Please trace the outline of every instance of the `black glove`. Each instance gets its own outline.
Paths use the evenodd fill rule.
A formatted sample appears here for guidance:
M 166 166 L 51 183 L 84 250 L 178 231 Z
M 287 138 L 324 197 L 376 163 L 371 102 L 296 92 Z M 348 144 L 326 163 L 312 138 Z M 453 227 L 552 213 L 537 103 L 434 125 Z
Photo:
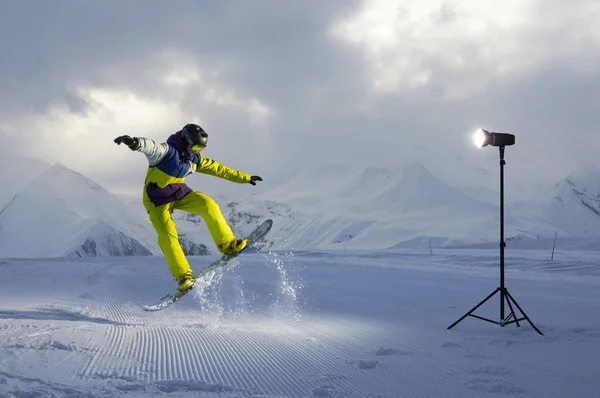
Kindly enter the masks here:
M 118 137 L 114 139 L 114 142 L 119 145 L 123 143 L 126 145 L 133 151 L 139 148 L 140 144 L 138 139 L 134 137 L 133 138 L 128 135 L 124 135 Z
M 260 176 L 256 176 L 254 175 L 250 177 L 252 178 L 251 179 L 249 183 L 254 186 L 256 185 L 256 181 L 262 181 L 262 178 Z

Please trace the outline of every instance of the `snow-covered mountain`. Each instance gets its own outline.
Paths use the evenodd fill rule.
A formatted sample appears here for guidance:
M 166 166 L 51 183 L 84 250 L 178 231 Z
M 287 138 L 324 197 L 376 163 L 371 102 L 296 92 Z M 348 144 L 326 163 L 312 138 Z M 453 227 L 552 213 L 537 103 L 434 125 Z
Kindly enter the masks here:
M 557 184 L 549 203 L 544 207 L 541 216 L 549 220 L 567 235 L 586 236 L 600 236 L 600 169 L 588 167 L 575 171 Z
M 0 257 L 36 257 L 81 256 L 150 255 L 157 252 L 158 247 L 149 239 L 151 235 L 148 226 L 140 222 L 138 218 L 131 215 L 124 204 L 108 191 L 88 178 L 56 162 L 31 183 L 16 194 L 11 201 L 0 210 Z
M 492 205 L 474 199 L 447 184 L 433 175 L 420 163 L 414 163 L 384 185 L 384 189 L 374 198 L 372 205 L 381 208 L 390 208 L 402 213 L 406 213 L 437 208 L 447 208 L 451 211 L 466 214 L 477 212 L 482 213 L 496 210 Z
M 400 171 L 371 167 L 357 170 L 338 166 L 323 167 L 304 170 L 269 190 L 254 190 L 251 197 L 230 198 L 212 194 L 237 236 L 246 235 L 265 218 L 273 218 L 275 222 L 268 244 L 277 249 L 380 249 L 398 247 L 422 248 L 497 243 L 499 232 L 498 195 L 471 195 L 464 187 L 456 188 L 433 174 L 421 164 L 416 163 Z M 139 196 L 117 197 L 90 179 L 60 164 L 54 164 L 17 193 L 0 211 L 0 257 L 30 257 L 140 255 L 160 254 L 155 233 L 149 222 Z M 586 169 L 577 172 L 557 184 L 552 194 L 537 201 L 507 201 L 505 224 L 506 239 L 511 241 L 550 238 L 556 233 L 563 238 L 600 236 L 600 170 Z M 184 251 L 188 254 L 202 255 L 217 252 L 201 216 L 175 211 L 173 215 Z
M 499 233 L 499 211 L 497 196 L 493 202 L 476 199 L 449 185 L 431 173 L 421 163 L 416 163 L 399 172 L 378 168 L 369 168 L 358 171 L 340 167 L 331 167 L 311 169 L 296 175 L 280 187 L 243 201 L 235 202 L 228 219 L 238 227 L 237 220 L 243 220 L 244 228 L 237 228 L 242 233 L 250 228 L 250 220 L 270 217 L 275 219 L 274 231 L 270 236 L 275 238 L 273 245 L 278 248 L 365 249 L 400 247 L 444 246 L 497 241 Z M 506 233 L 509 238 L 531 238 L 554 233 L 555 225 L 528 213 L 537 205 L 520 206 L 521 213 L 506 214 Z

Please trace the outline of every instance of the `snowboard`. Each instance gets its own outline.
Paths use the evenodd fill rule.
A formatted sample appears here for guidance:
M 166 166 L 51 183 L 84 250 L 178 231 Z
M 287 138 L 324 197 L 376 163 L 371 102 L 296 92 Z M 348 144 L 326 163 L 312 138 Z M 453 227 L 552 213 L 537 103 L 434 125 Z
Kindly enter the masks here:
M 146 311 L 160 311 L 172 305 L 188 293 L 193 290 L 193 288 L 185 292 L 181 292 L 176 289 L 162 298 L 158 303 L 151 305 L 144 305 L 143 308 Z M 249 249 L 252 249 L 254 244 L 264 237 L 270 230 L 273 224 L 273 220 L 267 219 L 250 234 L 244 239 L 248 240 L 246 248 L 239 253 L 238 256 L 243 255 L 243 253 Z M 235 257 L 223 254 L 220 258 L 215 261 L 206 268 L 193 276 L 194 280 L 196 281 L 204 277 L 211 272 L 218 269 L 226 267 L 230 260 Z

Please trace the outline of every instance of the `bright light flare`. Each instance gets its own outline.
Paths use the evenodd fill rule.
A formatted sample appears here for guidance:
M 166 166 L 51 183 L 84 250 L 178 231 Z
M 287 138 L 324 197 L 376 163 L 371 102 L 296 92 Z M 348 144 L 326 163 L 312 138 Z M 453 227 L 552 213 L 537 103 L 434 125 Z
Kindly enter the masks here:
M 486 131 L 482 129 L 478 129 L 474 134 L 473 137 L 473 141 L 475 145 L 479 148 L 481 148 L 487 145 L 487 136 Z

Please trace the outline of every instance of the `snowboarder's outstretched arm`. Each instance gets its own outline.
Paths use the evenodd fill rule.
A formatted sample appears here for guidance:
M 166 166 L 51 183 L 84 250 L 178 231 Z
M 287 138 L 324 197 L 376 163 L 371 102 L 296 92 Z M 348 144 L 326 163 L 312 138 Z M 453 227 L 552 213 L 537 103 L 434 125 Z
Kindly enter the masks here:
M 146 155 L 149 162 L 149 166 L 154 166 L 160 162 L 168 152 L 168 144 L 166 143 L 156 144 L 153 140 L 142 137 L 131 137 L 126 135 L 115 138 L 114 142 L 120 145 L 122 143 L 128 146 L 133 151 L 139 151 Z
M 136 150 L 146 155 L 149 162 L 149 166 L 154 166 L 158 164 L 166 155 L 169 149 L 169 145 L 166 143 L 156 144 L 154 140 L 146 138 L 140 137 L 136 137 L 139 141 L 139 146 Z
M 200 163 L 196 171 L 202 173 L 222 178 L 237 183 L 249 183 L 256 186 L 256 181 L 263 181 L 259 176 L 252 176 L 242 172 L 230 168 L 212 159 L 202 156 Z

